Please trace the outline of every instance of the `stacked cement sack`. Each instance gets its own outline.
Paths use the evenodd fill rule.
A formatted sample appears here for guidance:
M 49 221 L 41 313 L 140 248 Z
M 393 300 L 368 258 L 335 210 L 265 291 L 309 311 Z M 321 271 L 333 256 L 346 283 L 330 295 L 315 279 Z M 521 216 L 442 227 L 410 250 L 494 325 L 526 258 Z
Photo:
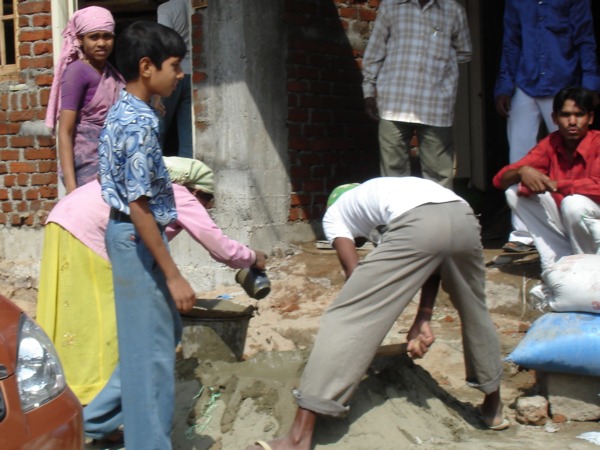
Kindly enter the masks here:
M 542 273 L 543 284 L 535 287 L 530 294 L 535 300 L 536 306 L 550 310 L 534 322 L 525 337 L 506 359 L 523 367 L 540 371 L 595 376 L 600 376 L 600 255 L 582 255 L 563 256 L 559 261 Z

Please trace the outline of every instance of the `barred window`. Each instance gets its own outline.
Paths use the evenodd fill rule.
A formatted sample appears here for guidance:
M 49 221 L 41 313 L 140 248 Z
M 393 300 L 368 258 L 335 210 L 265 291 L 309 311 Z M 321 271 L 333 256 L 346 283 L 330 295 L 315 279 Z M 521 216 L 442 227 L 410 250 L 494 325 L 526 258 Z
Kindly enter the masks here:
M 17 0 L 2 0 L 2 8 L 0 11 L 0 73 L 3 74 L 16 70 L 16 27 L 17 23 L 16 8 Z

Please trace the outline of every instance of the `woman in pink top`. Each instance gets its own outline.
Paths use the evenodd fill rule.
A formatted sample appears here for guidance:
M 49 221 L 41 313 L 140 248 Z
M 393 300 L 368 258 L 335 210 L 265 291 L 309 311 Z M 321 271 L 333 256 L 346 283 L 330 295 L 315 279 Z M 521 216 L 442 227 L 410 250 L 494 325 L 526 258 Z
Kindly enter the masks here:
M 109 206 L 102 200 L 100 184 L 95 179 L 63 198 L 53 209 L 47 220 L 41 266 L 36 319 L 55 344 L 64 367 L 69 385 L 84 405 L 90 402 L 107 382 L 118 360 L 115 311 L 111 268 L 104 242 L 104 238 L 109 216 Z M 205 209 L 212 200 L 213 190 L 212 171 L 200 161 L 184 158 L 166 157 L 165 161 L 173 182 L 178 218 L 166 230 L 167 239 L 171 240 L 184 229 L 208 251 L 212 258 L 233 268 L 264 267 L 266 255 L 227 237 L 211 218 Z
M 72 192 L 75 188 L 95 179 L 98 171 L 97 149 L 100 132 L 109 109 L 115 101 L 120 90 L 124 85 L 122 77 L 108 61 L 114 45 L 114 32 L 115 22 L 110 12 L 104 8 L 92 6 L 75 12 L 63 32 L 64 41 L 59 60 L 56 66 L 46 116 L 46 125 L 54 131 L 58 120 L 59 173 L 68 193 Z

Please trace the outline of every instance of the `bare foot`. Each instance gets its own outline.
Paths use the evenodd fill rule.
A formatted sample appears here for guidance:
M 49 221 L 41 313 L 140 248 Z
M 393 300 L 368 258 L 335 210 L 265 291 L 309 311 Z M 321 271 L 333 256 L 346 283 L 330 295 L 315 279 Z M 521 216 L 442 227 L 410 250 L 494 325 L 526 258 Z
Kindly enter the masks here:
M 488 428 L 496 431 L 503 430 L 509 427 L 509 421 L 503 416 L 503 404 L 500 398 L 500 394 L 499 390 L 487 395 L 486 395 L 482 404 L 478 408 L 481 415 L 481 419 Z
M 246 450 L 310 450 L 313 433 L 317 415 L 314 412 L 303 408 L 298 408 L 297 412 L 291 427 L 286 435 L 268 442 L 262 441 L 256 441 L 254 446 L 247 447 Z
M 255 445 L 247 447 L 246 450 L 310 450 L 310 442 L 306 443 L 302 442 L 296 443 L 290 438 L 288 436 L 284 436 L 267 442 L 263 441 L 256 441 Z

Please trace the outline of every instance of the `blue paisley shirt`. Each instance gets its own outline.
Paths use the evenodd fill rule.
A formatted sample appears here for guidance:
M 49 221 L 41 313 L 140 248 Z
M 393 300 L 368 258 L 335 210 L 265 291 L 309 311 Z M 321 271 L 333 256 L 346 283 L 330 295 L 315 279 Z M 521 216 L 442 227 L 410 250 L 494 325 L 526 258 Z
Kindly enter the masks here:
M 158 137 L 159 121 L 154 109 L 145 102 L 124 90 L 122 90 L 117 101 L 110 109 L 100 136 L 98 151 L 99 157 L 99 170 L 103 199 L 109 206 L 126 214 L 130 214 L 129 203 L 143 196 L 148 198 L 149 207 L 157 223 L 164 227 L 177 218 L 173 191 L 170 179 L 164 163 Z

